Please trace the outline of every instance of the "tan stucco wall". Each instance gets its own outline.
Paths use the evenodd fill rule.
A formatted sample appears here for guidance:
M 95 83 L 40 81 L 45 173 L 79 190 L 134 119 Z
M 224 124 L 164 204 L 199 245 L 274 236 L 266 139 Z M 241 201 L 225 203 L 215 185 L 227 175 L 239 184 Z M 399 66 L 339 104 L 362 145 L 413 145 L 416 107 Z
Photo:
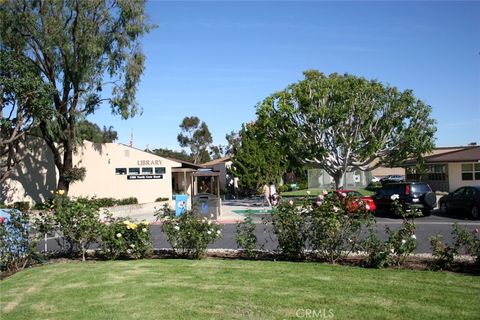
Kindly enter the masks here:
M 94 144 L 85 140 L 83 147 L 79 148 L 74 158 L 74 163 L 87 169 L 85 179 L 81 182 L 74 183 L 70 187 L 69 195 L 74 196 L 83 196 L 112 197 L 118 199 L 130 197 L 136 197 L 140 203 L 152 202 L 159 197 L 164 197 L 171 198 L 172 194 L 172 167 L 180 167 L 181 164 L 149 153 L 122 145 L 113 143 L 101 144 Z M 166 172 L 162 179 L 142 180 L 128 180 L 126 175 L 118 175 L 114 172 L 116 168 L 130 168 L 137 167 L 141 169 L 143 167 L 165 167 Z M 142 164 L 142 160 L 153 161 L 158 161 L 157 165 Z
M 452 163 L 448 164 L 449 186 L 449 191 L 451 192 L 460 187 L 465 186 L 471 186 L 480 185 L 480 180 L 470 180 L 466 181 L 462 180 L 462 172 L 461 167 L 462 163 Z
M 20 149 L 21 157 L 22 155 L 24 160 L 17 165 L 10 176 L 0 187 L 0 202 L 7 204 L 11 204 L 18 201 L 27 201 L 31 203 L 41 203 L 50 198 L 52 193 L 56 188 L 58 174 L 53 159 L 53 155 L 48 147 L 44 144 L 42 140 L 33 138 L 28 140 L 27 146 L 23 145 Z
M 83 181 L 75 182 L 70 185 L 69 195 L 76 197 L 82 196 L 111 197 L 117 199 L 136 197 L 140 203 L 154 202 L 158 197 L 172 198 L 172 167 L 181 167 L 180 163 L 167 159 L 133 148 L 124 145 L 112 143 L 102 144 L 94 144 L 85 140 L 83 146 L 79 146 L 74 156 L 74 165 L 86 168 L 86 175 Z M 31 147 L 25 149 L 26 155 L 23 162 L 17 166 L 11 177 L 1 187 L 0 193 L 2 202 L 8 204 L 18 201 L 28 201 L 32 203 L 42 202 L 51 197 L 51 192 L 56 189 L 58 178 L 58 173 L 55 167 L 51 150 L 40 141 L 34 141 Z M 115 168 L 127 168 L 131 167 L 160 167 L 165 167 L 165 172 L 162 179 L 136 180 L 128 180 L 126 175 L 116 175 Z M 147 164 L 141 161 L 157 161 L 156 165 Z

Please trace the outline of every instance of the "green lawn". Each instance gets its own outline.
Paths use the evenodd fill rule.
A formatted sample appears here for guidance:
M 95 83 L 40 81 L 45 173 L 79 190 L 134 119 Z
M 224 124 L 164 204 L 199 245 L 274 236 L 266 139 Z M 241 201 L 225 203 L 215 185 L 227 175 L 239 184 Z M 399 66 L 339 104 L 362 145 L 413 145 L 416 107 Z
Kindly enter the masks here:
M 199 261 L 158 259 L 153 260 L 73 263 L 51 264 L 26 270 L 0 281 L 1 319 L 231 319 L 291 319 L 306 318 L 307 313 L 322 319 L 333 314 L 333 319 L 477 319 L 480 314 L 480 278 L 453 273 L 399 270 L 379 270 L 312 263 L 298 263 L 263 261 L 217 260 L 209 259 Z

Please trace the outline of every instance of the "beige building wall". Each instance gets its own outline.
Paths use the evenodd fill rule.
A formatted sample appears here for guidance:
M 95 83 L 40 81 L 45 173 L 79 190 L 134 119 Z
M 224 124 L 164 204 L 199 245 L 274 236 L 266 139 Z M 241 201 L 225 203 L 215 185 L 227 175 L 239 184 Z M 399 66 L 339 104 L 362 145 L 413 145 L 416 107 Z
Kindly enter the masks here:
M 380 167 L 371 171 L 372 176 L 378 177 L 381 178 L 390 175 L 398 175 L 405 176 L 405 168 L 397 167 L 392 168 L 384 167 Z
M 114 143 L 99 144 L 95 144 L 85 141 L 83 146 L 79 148 L 74 158 L 74 164 L 80 167 L 86 167 L 87 170 L 85 178 L 82 182 L 76 182 L 70 186 L 69 195 L 74 196 L 81 196 L 112 197 L 118 199 L 130 197 L 136 197 L 140 203 L 152 202 L 159 197 L 172 198 L 172 167 L 181 167 L 181 164 L 146 152 L 123 145 Z M 147 179 L 128 180 L 130 168 L 139 168 L 141 176 L 143 168 L 152 168 L 153 172 L 160 167 L 165 167 L 165 173 L 161 174 L 161 179 Z M 127 169 L 127 174 L 117 174 L 115 169 Z
M 450 163 L 448 164 L 449 186 L 449 191 L 451 192 L 462 186 L 473 186 L 480 185 L 480 180 L 462 180 L 462 166 L 461 168 L 462 163 Z
M 23 157 L 23 161 L 17 165 L 8 179 L 4 183 L 0 185 L 0 200 L 2 203 L 9 204 L 26 201 L 32 203 L 43 203 L 51 197 L 51 194 L 56 188 L 58 172 L 54 163 L 53 155 L 48 147 L 44 144 L 42 140 L 33 138 L 29 140 L 27 145 L 23 145 L 20 149 Z
M 86 168 L 86 175 L 84 180 L 70 184 L 69 196 L 78 197 L 111 197 L 117 199 L 121 199 L 129 197 L 136 197 L 139 203 L 153 202 L 159 197 L 172 199 L 172 168 L 182 167 L 180 163 L 151 154 L 128 146 L 114 143 L 96 144 L 86 141 L 83 145 L 78 147 L 74 157 L 74 165 Z M 29 147 L 23 149 L 26 155 L 22 163 L 18 165 L 12 175 L 1 187 L 0 194 L 2 203 L 10 204 L 17 201 L 27 201 L 31 203 L 41 203 L 50 198 L 52 191 L 56 190 L 58 175 L 50 149 L 40 140 L 30 142 Z M 141 177 L 143 168 L 152 168 L 154 176 L 161 177 L 161 179 L 129 179 L 128 170 L 131 168 L 139 168 Z M 127 170 L 126 174 L 120 174 L 116 173 L 116 168 L 123 168 Z M 165 173 L 155 174 L 155 168 L 165 168 Z

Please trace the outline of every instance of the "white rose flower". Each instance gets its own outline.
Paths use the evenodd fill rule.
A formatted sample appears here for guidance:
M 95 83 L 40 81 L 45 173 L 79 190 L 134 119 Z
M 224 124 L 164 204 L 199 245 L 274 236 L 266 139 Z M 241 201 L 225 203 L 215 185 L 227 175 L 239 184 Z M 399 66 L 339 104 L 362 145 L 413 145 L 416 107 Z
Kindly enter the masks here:
M 290 205 L 293 205 L 294 203 L 293 199 L 292 201 L 291 199 L 289 202 Z
M 207 234 L 211 235 L 209 234 L 213 233 L 209 230 L 207 232 Z
M 178 226 L 174 226 L 174 229 L 178 231 L 180 230 L 180 227 Z
M 394 252 L 394 249 L 392 249 L 394 248 L 390 249 L 390 251 L 393 255 Z
M 340 209 L 338 207 L 334 206 L 333 209 L 334 212 L 338 212 Z
M 411 238 L 414 239 L 416 239 L 416 235 L 414 234 L 412 234 Z
M 121 233 L 117 233 L 116 236 L 117 238 L 121 238 L 122 236 L 122 234 Z
M 146 228 L 142 228 L 142 232 L 147 232 L 147 229 Z
M 403 238 L 401 242 L 403 243 L 401 244 L 403 244 L 407 243 L 406 242 L 405 238 L 404 240 Z
M 220 235 L 221 233 L 221 231 L 219 230 L 217 230 L 217 234 Z
M 398 194 L 394 194 L 390 197 L 391 199 L 392 200 L 394 201 L 399 199 L 399 195 Z

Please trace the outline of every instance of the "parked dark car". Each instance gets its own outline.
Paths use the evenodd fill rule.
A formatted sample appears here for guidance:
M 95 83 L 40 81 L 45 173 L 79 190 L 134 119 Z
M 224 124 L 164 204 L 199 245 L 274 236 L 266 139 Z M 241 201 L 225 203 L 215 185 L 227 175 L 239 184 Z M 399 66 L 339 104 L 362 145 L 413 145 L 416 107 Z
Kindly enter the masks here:
M 389 175 L 380 179 L 380 183 L 383 185 L 390 183 L 397 183 L 402 182 L 404 181 L 404 177 L 400 175 Z
M 436 196 L 429 185 L 423 182 L 402 182 L 400 183 L 391 183 L 383 185 L 373 196 L 376 206 L 377 212 L 383 212 L 392 213 L 394 209 L 393 203 L 397 197 L 393 195 L 398 195 L 398 201 L 407 212 L 416 211 L 420 210 L 424 216 L 429 216 L 436 205 Z
M 473 219 L 478 219 L 480 214 L 480 186 L 464 186 L 466 187 L 461 187 L 450 193 L 440 198 L 439 203 L 441 213 L 447 213 L 447 212 L 455 214 L 468 212 Z

